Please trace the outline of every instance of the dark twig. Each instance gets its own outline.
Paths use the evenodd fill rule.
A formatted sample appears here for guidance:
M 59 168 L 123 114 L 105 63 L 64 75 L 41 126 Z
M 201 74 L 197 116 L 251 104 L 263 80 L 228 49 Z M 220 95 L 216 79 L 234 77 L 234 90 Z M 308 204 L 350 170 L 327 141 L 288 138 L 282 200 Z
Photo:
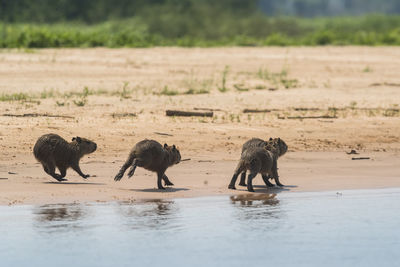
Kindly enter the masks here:
M 165 136 L 174 136 L 171 134 L 158 132 L 154 132 L 154 134 Z
M 71 116 L 61 115 L 44 114 L 36 113 L 26 113 L 24 114 L 2 114 L 2 116 L 11 117 L 46 117 L 63 118 L 68 118 L 73 119 L 75 118 Z
M 167 116 L 188 116 L 188 117 L 192 116 L 207 117 L 211 117 L 213 116 L 213 112 L 191 112 L 187 111 L 171 110 L 167 110 L 166 113 Z

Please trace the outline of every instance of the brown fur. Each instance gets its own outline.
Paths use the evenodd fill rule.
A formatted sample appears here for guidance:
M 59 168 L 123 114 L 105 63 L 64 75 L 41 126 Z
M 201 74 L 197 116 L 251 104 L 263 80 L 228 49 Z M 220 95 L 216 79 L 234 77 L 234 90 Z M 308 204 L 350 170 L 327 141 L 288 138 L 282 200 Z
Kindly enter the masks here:
M 114 180 L 117 181 L 121 180 L 127 168 L 132 167 L 128 173 L 129 177 L 133 176 L 135 170 L 137 166 L 142 167 L 146 169 L 157 173 L 158 178 L 157 183 L 159 189 L 166 189 L 161 185 L 161 180 L 164 180 L 165 185 L 173 185 L 172 183 L 165 174 L 166 169 L 171 166 L 180 162 L 181 158 L 180 151 L 174 146 L 176 145 L 170 146 L 166 144 L 163 146 L 155 140 L 147 140 L 147 139 L 137 143 L 131 151 L 125 163 L 121 168 L 117 175 L 115 176 Z
M 35 157 L 42 165 L 46 173 L 50 175 L 58 181 L 65 181 L 66 171 L 69 167 L 73 168 L 78 174 L 84 178 L 91 176 L 83 174 L 80 168 L 79 163 L 80 160 L 84 155 L 92 153 L 97 149 L 97 144 L 85 138 L 77 137 L 72 138 L 72 142 L 68 142 L 57 134 L 45 134 L 38 139 L 34 147 L 33 152 Z M 60 174 L 55 174 L 55 167 L 59 168 Z
M 271 139 L 267 142 L 263 143 L 262 139 L 252 139 L 245 143 L 242 150 L 242 155 L 228 188 L 235 189 L 235 183 L 239 173 L 242 173 L 242 179 L 245 179 L 246 170 L 250 171 L 248 179 L 247 187 L 249 191 L 254 191 L 252 184 L 252 179 L 260 172 L 264 181 L 267 186 L 274 186 L 267 180 L 271 177 L 274 178 L 277 185 L 280 186 L 284 186 L 280 183 L 277 168 L 277 162 L 278 158 L 286 153 L 288 148 L 285 142 L 279 138 Z M 242 186 L 245 181 L 241 181 Z M 253 140 L 255 142 L 249 142 Z M 262 146 L 257 146 L 261 144 Z

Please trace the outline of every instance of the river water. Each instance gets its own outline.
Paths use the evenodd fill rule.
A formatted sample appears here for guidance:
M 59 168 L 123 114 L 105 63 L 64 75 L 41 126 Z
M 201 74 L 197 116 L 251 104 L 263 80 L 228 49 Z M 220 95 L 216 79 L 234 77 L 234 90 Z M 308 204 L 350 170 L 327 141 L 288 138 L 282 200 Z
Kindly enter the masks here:
M 343 266 L 400 266 L 400 189 L 359 190 L 334 192 L 302 193 L 257 194 L 164 200 L 151 200 L 129 203 L 111 203 L 5 206 L 0 206 L 0 266 L 158 266 Z

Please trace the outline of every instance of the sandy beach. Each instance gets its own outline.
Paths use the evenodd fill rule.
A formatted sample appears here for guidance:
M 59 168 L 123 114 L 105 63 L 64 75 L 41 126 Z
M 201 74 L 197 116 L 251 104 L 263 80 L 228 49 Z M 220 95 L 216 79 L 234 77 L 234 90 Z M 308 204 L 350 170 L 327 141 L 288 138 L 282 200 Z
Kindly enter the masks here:
M 245 188 L 238 186 L 236 191 L 226 189 L 241 152 L 241 145 L 250 137 L 281 137 L 289 145 L 289 152 L 278 161 L 280 178 L 285 187 L 267 189 L 259 176 L 254 181 L 256 193 L 310 191 L 337 191 L 349 189 L 400 187 L 400 114 L 399 109 L 400 89 L 400 47 L 300 47 L 296 48 L 220 48 L 80 49 L 51 49 L 27 51 L 0 50 L 0 187 L 0 205 L 62 203 L 104 201 L 134 201 L 140 199 L 174 198 L 246 193 Z M 87 137 L 97 143 L 99 150 L 81 159 L 81 169 L 92 176 L 85 181 L 69 168 L 67 175 L 68 181 L 60 183 L 47 175 L 33 157 L 32 148 L 38 137 L 46 133 L 56 133 L 68 140 L 75 136 Z M 134 144 L 145 138 L 154 139 L 160 142 L 177 145 L 183 157 L 190 159 L 168 169 L 167 174 L 175 185 L 162 192 L 156 188 L 156 174 L 138 168 L 133 179 L 124 178 L 119 183 L 113 180 Z M 213 118 L 191 117 L 167 117 L 164 112 L 168 109 L 191 111 L 214 110 Z M 17 92 L 25 95 L 19 100 L 8 99 Z M 266 112 L 244 113 L 244 109 L 258 109 Z M 353 157 L 367 157 L 367 160 L 352 160 Z M 350 150 L 356 150 L 359 154 L 347 155 Z

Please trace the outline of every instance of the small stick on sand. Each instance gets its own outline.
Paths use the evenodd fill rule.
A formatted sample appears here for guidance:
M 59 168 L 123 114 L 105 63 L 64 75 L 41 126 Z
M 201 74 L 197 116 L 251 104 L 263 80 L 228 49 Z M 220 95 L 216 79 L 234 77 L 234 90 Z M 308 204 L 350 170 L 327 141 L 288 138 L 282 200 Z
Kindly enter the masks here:
M 322 116 L 292 116 L 286 117 L 288 119 L 301 119 L 299 120 L 304 119 L 336 119 L 339 117 L 335 116 L 324 115 Z M 277 117 L 280 119 L 285 119 L 286 118 L 285 117 Z
M 189 158 L 185 158 L 187 159 L 182 159 L 179 161 L 183 162 L 181 161 L 188 161 L 192 159 Z
M 244 108 L 243 113 L 267 113 L 273 111 L 270 109 L 245 109 Z
M 198 110 L 213 111 L 224 111 L 220 109 L 206 108 L 199 108 L 195 107 L 194 110 Z
M 154 134 L 165 136 L 172 136 L 174 135 L 166 133 L 158 132 L 154 132 Z
M 167 116 L 191 116 L 208 117 L 213 117 L 213 112 L 190 112 L 186 111 L 172 110 L 167 110 L 166 113 Z
M 31 113 L 27 113 L 23 114 L 2 114 L 2 116 L 11 117 L 46 117 L 63 118 L 68 118 L 73 119 L 75 118 L 71 116 L 61 115 L 53 115 L 49 114 Z
M 352 160 L 368 160 L 371 158 L 369 157 L 353 157 Z

